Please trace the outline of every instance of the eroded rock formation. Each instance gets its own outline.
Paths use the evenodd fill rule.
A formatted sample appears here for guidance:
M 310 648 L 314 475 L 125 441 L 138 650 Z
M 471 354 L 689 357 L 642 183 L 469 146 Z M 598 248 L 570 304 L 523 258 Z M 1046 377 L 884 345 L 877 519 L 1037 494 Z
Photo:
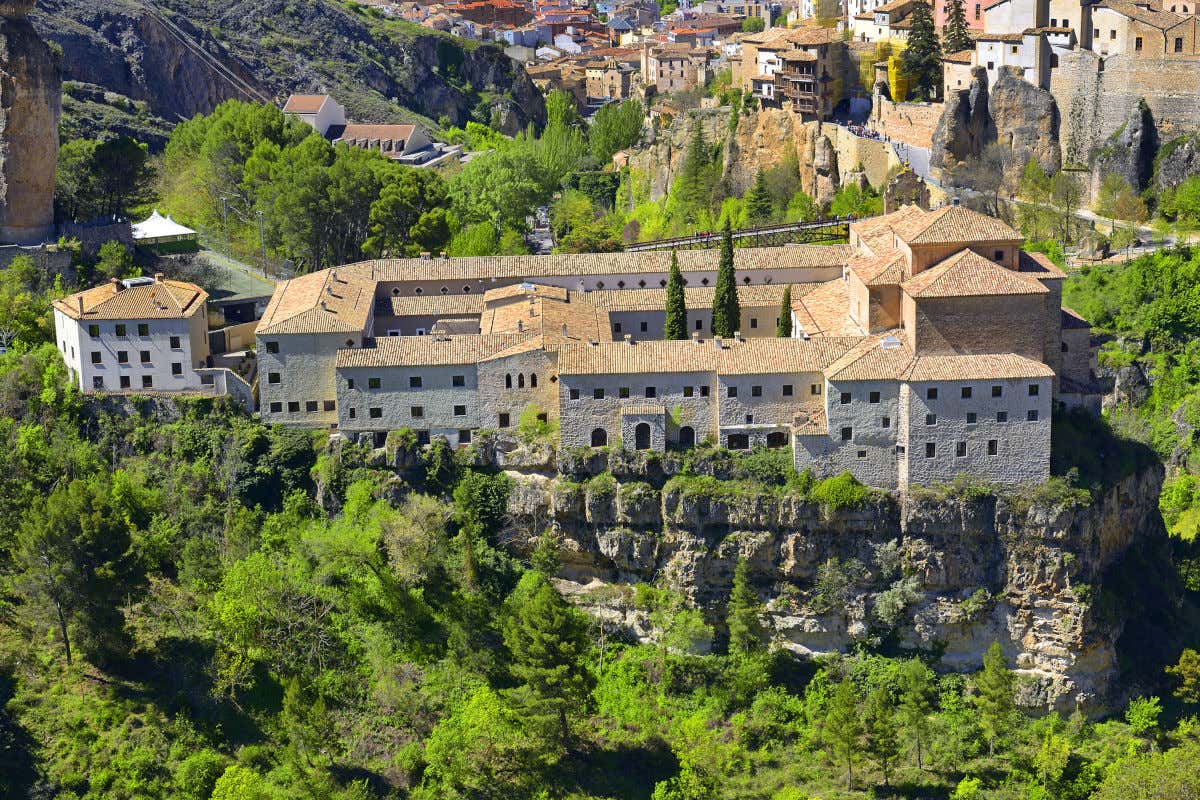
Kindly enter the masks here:
M 1092 195 L 1096 195 L 1105 176 L 1111 173 L 1120 176 L 1138 193 L 1147 187 L 1153 174 L 1155 154 L 1158 148 L 1157 134 L 1149 107 L 1143 102 L 1135 106 L 1124 124 L 1094 156 L 1091 183 Z
M 0 243 L 36 244 L 51 238 L 54 228 L 53 202 L 58 139 L 58 122 L 61 111 L 61 78 L 57 59 L 26 18 L 35 1 L 13 2 L 0 2 Z

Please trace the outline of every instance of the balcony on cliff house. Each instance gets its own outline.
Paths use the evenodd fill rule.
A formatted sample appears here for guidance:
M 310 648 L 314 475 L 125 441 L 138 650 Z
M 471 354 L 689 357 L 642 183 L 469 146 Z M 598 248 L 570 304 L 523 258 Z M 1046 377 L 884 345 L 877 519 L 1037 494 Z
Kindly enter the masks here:
M 831 78 L 823 69 L 819 69 L 819 57 L 815 54 L 803 51 L 796 51 L 783 54 L 781 58 L 783 62 L 781 69 L 774 76 L 776 97 L 780 100 L 791 100 L 795 112 L 804 115 L 811 115 L 819 119 L 823 118 L 827 110 L 828 102 L 832 99 Z

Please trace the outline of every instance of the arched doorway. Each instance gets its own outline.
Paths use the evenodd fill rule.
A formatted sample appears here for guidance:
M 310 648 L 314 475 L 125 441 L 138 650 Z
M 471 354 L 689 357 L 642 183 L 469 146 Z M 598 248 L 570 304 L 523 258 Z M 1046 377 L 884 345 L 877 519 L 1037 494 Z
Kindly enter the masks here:
M 650 449 L 651 437 L 651 429 L 648 423 L 643 422 L 638 424 L 635 429 L 635 450 L 646 450 Z
M 689 426 L 684 426 L 679 429 L 679 437 L 678 439 L 680 448 L 689 449 L 694 448 L 695 444 L 695 431 L 693 427 Z
M 768 434 L 766 442 L 768 448 L 782 448 L 787 446 L 788 442 L 788 436 L 787 432 L 777 431 Z
M 602 447 L 607 446 L 608 442 L 607 437 L 607 431 L 602 428 L 595 428 L 591 434 L 591 447 Z

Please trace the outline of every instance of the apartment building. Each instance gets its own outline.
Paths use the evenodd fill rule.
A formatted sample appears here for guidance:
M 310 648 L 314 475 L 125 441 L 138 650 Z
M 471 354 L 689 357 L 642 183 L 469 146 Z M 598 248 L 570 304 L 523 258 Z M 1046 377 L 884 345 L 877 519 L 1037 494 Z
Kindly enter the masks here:
M 964 473 L 1000 483 L 1036 482 L 1048 476 L 1053 403 L 1094 406 L 1098 398 L 1088 324 L 1060 304 L 1063 273 L 1043 256 L 1021 251 L 1022 236 L 999 221 L 955 205 L 929 212 L 908 205 L 888 215 L 853 223 L 849 245 L 738 249 L 735 258 L 743 330 L 728 338 L 712 337 L 710 312 L 717 257 L 714 251 L 680 251 L 690 339 L 662 341 L 668 253 L 634 253 L 378 261 L 344 266 L 280 284 L 258 330 L 263 421 L 336 427 L 343 434 L 382 443 L 388 431 L 409 427 L 423 443 L 442 436 L 454 446 L 469 445 L 478 429 L 512 429 L 526 413 L 556 421 L 563 447 L 686 448 L 708 441 L 733 449 L 788 448 L 796 466 L 824 476 L 848 470 L 870 485 L 893 488 L 944 481 Z M 791 316 L 792 338 L 773 336 L 780 311 Z M 784 288 L 790 286 L 791 307 L 781 309 Z

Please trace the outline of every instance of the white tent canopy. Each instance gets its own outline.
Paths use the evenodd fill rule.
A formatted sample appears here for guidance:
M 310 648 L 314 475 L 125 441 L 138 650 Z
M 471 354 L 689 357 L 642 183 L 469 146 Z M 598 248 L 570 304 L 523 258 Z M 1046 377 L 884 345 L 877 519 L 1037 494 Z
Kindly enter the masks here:
M 155 209 L 149 218 L 132 226 L 132 236 L 135 242 L 142 244 L 151 244 L 178 241 L 195 238 L 198 232 L 174 221 L 169 215 L 164 217 Z

